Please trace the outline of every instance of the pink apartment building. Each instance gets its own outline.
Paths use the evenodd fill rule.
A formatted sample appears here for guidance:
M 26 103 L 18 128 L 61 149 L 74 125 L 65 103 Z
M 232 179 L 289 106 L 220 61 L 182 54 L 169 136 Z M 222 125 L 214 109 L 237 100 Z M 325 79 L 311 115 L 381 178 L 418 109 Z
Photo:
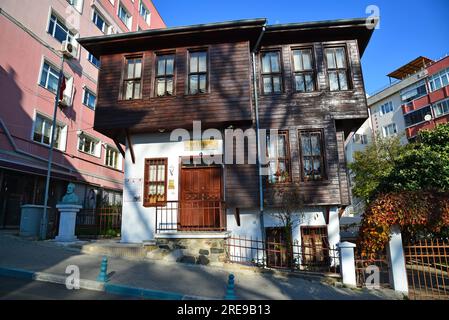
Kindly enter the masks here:
M 56 137 L 49 206 L 54 207 L 64 194 L 68 181 L 77 184 L 76 191 L 85 208 L 95 208 L 99 206 L 121 203 L 123 184 L 123 160 L 113 140 L 93 130 L 98 72 L 101 64 L 77 43 L 76 38 L 105 34 L 126 32 L 165 27 L 165 23 L 150 0 L 1 0 L 0 5 L 0 221 L 0 228 L 19 226 L 21 205 L 26 204 L 42 205 L 44 201 L 45 179 L 47 169 L 53 109 L 61 62 L 59 51 L 64 41 L 72 43 L 75 48 L 74 56 L 65 62 L 63 69 L 66 82 L 66 89 L 57 113 Z

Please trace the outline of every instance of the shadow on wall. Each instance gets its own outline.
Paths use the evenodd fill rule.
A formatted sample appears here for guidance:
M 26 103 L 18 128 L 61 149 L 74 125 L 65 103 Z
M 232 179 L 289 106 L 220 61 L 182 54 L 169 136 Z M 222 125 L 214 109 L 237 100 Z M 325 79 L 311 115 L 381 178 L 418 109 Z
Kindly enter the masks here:
M 11 226 L 17 227 L 20 222 L 20 212 L 22 204 L 35 204 L 42 205 L 44 201 L 45 182 L 47 171 L 49 147 L 31 141 L 34 120 L 31 116 L 34 112 L 34 108 L 38 109 L 40 105 L 24 105 L 24 96 L 38 96 L 36 88 L 28 87 L 21 82 L 15 69 L 11 66 L 4 67 L 0 65 L 0 92 L 2 96 L 0 103 L 0 165 L 12 170 L 0 170 L 0 227 Z M 53 168 L 59 172 L 53 172 L 50 188 L 49 206 L 54 207 L 64 194 L 68 181 L 83 182 L 84 180 L 75 167 L 66 160 L 62 152 L 55 150 L 53 154 L 54 164 Z M 45 101 L 45 96 L 40 99 L 29 99 L 33 101 L 42 101 L 42 103 L 52 103 L 52 101 Z M 68 135 L 73 134 L 68 128 Z

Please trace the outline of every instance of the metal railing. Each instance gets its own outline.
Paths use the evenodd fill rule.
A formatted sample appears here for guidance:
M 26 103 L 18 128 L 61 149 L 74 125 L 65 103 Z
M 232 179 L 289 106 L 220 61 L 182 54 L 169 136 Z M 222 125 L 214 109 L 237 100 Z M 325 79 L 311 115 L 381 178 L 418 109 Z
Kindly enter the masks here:
M 209 200 L 189 200 L 184 202 L 176 201 L 168 201 L 163 203 L 159 203 L 156 207 L 156 233 L 187 231 L 203 232 L 226 231 L 226 223 L 225 204 L 223 201 Z
M 76 221 L 76 235 L 80 237 L 94 238 L 99 237 L 119 237 L 121 230 L 121 226 L 122 210 L 121 206 L 114 206 L 112 207 L 105 207 L 93 209 L 83 209 L 77 214 Z
M 230 262 L 265 268 L 273 268 L 304 272 L 335 273 L 340 273 L 339 253 L 337 248 L 327 246 L 317 246 L 301 244 L 296 241 L 291 245 L 279 242 L 263 241 L 255 238 L 239 236 L 232 236 L 226 240 L 227 256 L 228 263 Z
M 449 300 L 449 241 L 446 239 L 424 239 L 409 243 L 404 245 L 404 249 L 409 289 L 409 297 L 412 299 L 440 299 Z

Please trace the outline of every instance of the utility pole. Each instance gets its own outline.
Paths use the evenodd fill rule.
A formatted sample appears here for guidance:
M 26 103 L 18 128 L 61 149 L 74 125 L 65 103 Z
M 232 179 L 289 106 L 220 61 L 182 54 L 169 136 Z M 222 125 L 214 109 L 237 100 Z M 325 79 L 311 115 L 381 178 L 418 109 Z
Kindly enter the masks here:
M 64 53 L 61 53 L 61 64 L 58 82 L 56 94 L 55 98 L 54 109 L 51 134 L 49 155 L 47 172 L 45 189 L 44 208 L 41 225 L 40 232 L 40 236 L 41 240 L 45 240 L 47 235 L 48 215 L 47 209 L 48 203 L 51 172 L 51 168 L 53 159 L 53 154 L 54 144 L 56 129 L 56 125 L 57 111 L 60 99 L 60 90 L 64 75 L 63 71 L 65 59 Z

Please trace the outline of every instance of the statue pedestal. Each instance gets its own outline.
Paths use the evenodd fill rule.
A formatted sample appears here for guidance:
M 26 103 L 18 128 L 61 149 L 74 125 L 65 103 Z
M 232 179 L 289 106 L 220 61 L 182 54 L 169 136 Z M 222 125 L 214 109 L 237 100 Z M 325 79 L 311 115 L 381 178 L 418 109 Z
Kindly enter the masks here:
M 69 204 L 59 204 L 55 207 L 60 211 L 59 232 L 55 240 L 61 242 L 70 242 L 77 241 L 77 237 L 75 235 L 76 215 L 82 207 L 81 205 Z

